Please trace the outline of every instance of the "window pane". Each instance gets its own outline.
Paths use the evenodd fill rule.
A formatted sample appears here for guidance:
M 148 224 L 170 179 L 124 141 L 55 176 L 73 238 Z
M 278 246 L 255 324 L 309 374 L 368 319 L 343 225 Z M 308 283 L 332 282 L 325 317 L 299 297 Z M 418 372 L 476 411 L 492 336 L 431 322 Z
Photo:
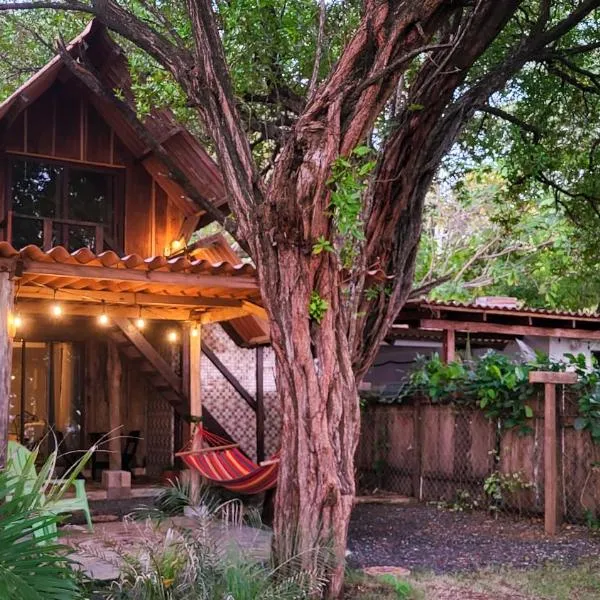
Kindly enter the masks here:
M 33 161 L 25 161 L 17 160 L 12 163 L 12 208 L 13 212 L 25 215 L 40 217 L 56 217 L 56 202 L 59 176 L 62 168 Z
M 86 221 L 105 224 L 108 230 L 112 229 L 113 219 L 112 191 L 113 177 L 105 173 L 75 169 L 70 169 L 69 173 L 68 194 L 68 218 L 80 221 Z
M 95 227 L 91 226 L 65 225 L 58 221 L 53 224 L 53 245 L 63 245 L 70 253 L 85 247 L 97 252 L 95 234 Z
M 12 228 L 12 238 L 11 242 L 14 247 L 19 249 L 31 244 L 41 247 L 43 246 L 43 221 L 40 219 L 30 219 L 15 217 L 13 217 Z

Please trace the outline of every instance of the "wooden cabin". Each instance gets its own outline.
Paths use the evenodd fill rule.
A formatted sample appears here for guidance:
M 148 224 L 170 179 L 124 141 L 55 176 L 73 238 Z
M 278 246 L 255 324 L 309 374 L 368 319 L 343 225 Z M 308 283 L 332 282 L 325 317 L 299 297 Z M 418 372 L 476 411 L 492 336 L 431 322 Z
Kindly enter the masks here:
M 176 122 L 168 111 L 156 111 L 143 121 L 133 118 L 130 78 L 124 53 L 101 25 L 94 21 L 67 47 L 70 55 L 91 65 L 106 89 L 121 91 L 126 110 L 108 94 L 99 94 L 82 80 L 60 55 L 53 59 L 0 105 L 0 463 L 7 438 L 16 439 L 29 446 L 41 443 L 46 452 L 55 445 L 53 433 L 65 452 L 87 448 L 112 431 L 127 439 L 113 439 L 94 459 L 94 478 L 104 469 L 136 469 L 153 477 L 172 464 L 174 454 L 189 433 L 184 423 L 201 412 L 201 330 L 210 323 L 225 322 L 229 335 L 248 348 L 269 340 L 253 265 L 242 263 L 221 234 L 190 244 L 191 235 L 211 219 L 202 208 L 203 201 L 224 207 L 226 199 L 218 168 L 196 138 Z M 218 433 L 230 435 L 208 411 L 203 411 L 204 422 Z

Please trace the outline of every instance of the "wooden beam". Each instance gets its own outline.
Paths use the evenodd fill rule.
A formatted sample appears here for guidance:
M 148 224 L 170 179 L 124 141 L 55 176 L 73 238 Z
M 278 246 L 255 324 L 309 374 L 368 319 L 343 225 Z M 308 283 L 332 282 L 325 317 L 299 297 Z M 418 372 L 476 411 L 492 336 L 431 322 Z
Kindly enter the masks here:
M 575 329 L 540 327 L 516 325 L 508 325 L 478 322 L 456 321 L 429 319 L 420 319 L 420 327 L 424 329 L 451 330 L 456 331 L 478 333 L 490 333 L 519 335 L 549 337 L 558 337 L 572 339 L 600 340 L 600 330 Z
M 443 338 L 442 359 L 445 363 L 449 363 L 455 360 L 456 347 L 455 336 L 455 331 L 451 329 L 446 329 L 443 334 Z
M 573 384 L 578 382 L 578 375 L 574 372 L 564 372 L 542 371 L 533 371 L 529 373 L 529 380 L 531 383 L 558 384 Z
M 256 410 L 256 401 L 238 380 L 220 360 L 208 345 L 206 342 L 202 342 L 202 351 L 211 362 L 234 388 L 238 393 L 255 412 Z
M 259 318 L 263 320 L 268 321 L 268 314 L 264 308 L 252 302 L 244 300 L 242 303 L 243 308 L 250 314 Z
M 182 395 L 182 383 L 165 360 L 148 340 L 143 335 L 129 320 L 121 318 L 116 318 L 112 320 L 119 328 L 125 336 L 137 349 L 171 387 L 178 395 Z
M 221 309 L 217 309 L 206 311 L 199 315 L 199 319 L 202 324 L 207 324 L 227 321 L 233 319 L 247 316 L 247 312 L 241 308 L 225 308 Z M 195 317 L 195 312 L 191 315 Z
M 202 394 L 201 377 L 202 333 L 201 325 L 198 324 L 196 327 L 188 329 L 189 357 L 189 406 L 192 422 L 197 418 L 202 418 Z M 191 484 L 192 498 L 197 497 L 200 486 L 200 475 L 194 470 L 191 475 Z M 192 435 L 192 440 L 191 451 L 199 451 L 202 449 L 202 440 L 196 435 Z M 192 424 L 191 430 L 193 434 L 195 433 L 195 426 Z
M 544 382 L 544 474 L 545 530 L 547 534 L 553 536 L 557 533 L 562 517 L 562 511 L 560 505 L 560 485 L 561 479 L 557 430 L 556 383 L 565 384 L 577 382 L 577 375 L 571 372 L 567 373 L 560 373 L 535 371 L 529 373 L 529 382 L 534 383 Z
M 199 296 L 168 295 L 143 293 L 61 289 L 55 291 L 49 287 L 24 284 L 18 289 L 18 298 L 33 298 L 54 299 L 66 302 L 84 302 L 88 300 L 117 304 L 149 306 L 169 306 L 197 308 L 241 308 L 243 304 L 241 300 L 235 299 Z
M 8 430 L 12 361 L 13 349 L 12 336 L 14 327 L 12 323 L 13 283 L 8 272 L 0 272 L 0 279 L 0 467 L 3 467 L 5 463 L 8 438 Z
M 121 414 L 121 386 L 122 366 L 117 346 L 114 342 L 108 341 L 108 357 L 106 369 L 107 371 L 106 375 L 108 383 L 109 424 L 110 436 L 108 441 L 109 453 L 109 469 L 112 471 L 120 471 L 122 467 L 121 430 L 123 424 Z
M 157 270 L 153 271 L 144 271 L 131 268 L 99 267 L 58 263 L 44 263 L 24 260 L 22 274 L 49 275 L 55 277 L 70 277 L 80 280 L 95 280 L 117 282 L 135 282 L 156 283 L 168 286 L 185 286 L 189 288 L 197 287 L 211 289 L 217 288 L 258 290 L 257 277 L 245 275 L 228 276 L 204 274 L 169 272 Z M 4 262 L 15 262 L 14 259 L 5 259 L 0 262 L 0 268 Z
M 134 319 L 138 317 L 139 309 L 135 306 L 117 306 L 106 304 L 104 306 L 98 303 L 94 304 L 80 303 L 66 303 L 62 303 L 63 315 L 76 316 L 97 317 L 105 310 L 110 319 L 119 318 Z M 150 308 L 146 308 L 143 314 L 145 319 L 156 320 L 187 321 L 190 317 L 190 311 L 185 309 L 167 308 L 162 309 L 157 306 Z M 38 301 L 29 299 L 25 299 L 18 302 L 19 311 L 25 315 L 37 315 L 50 314 L 50 302 L 46 300 L 42 300 Z
M 262 347 L 257 347 L 256 350 L 256 449 L 257 461 L 259 463 L 265 459 L 265 423 L 264 400 L 264 359 Z

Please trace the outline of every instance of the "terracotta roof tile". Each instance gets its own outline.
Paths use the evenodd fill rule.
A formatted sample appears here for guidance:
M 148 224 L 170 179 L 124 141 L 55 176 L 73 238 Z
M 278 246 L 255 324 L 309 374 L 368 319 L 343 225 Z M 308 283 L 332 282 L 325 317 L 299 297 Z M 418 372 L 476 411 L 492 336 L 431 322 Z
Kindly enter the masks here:
M 551 317 L 594 318 L 600 318 L 600 312 L 589 310 L 580 310 L 576 311 L 568 310 L 560 310 L 528 307 L 521 304 L 514 306 L 509 306 L 502 304 L 496 305 L 490 304 L 482 305 L 475 301 L 471 302 L 424 300 L 420 300 L 414 300 L 407 303 L 407 307 L 411 307 L 423 309 L 431 308 L 434 309 L 457 309 L 470 310 L 478 312 L 488 312 L 516 314 L 530 314 Z
M 30 262 L 53 263 L 89 266 L 96 266 L 119 269 L 133 269 L 147 271 L 154 271 L 158 270 L 170 272 L 217 275 L 242 276 L 254 277 L 257 273 L 252 265 L 240 263 L 235 265 L 225 261 L 214 262 L 204 259 L 189 260 L 186 256 L 170 259 L 163 256 L 157 256 L 144 258 L 136 254 L 120 257 L 114 251 L 106 251 L 97 255 L 87 248 L 80 249 L 71 253 L 64 247 L 58 246 L 46 251 L 34 245 L 27 246 L 20 250 L 16 250 L 9 242 L 0 242 L 0 258 L 7 259 L 15 259 L 19 258 Z

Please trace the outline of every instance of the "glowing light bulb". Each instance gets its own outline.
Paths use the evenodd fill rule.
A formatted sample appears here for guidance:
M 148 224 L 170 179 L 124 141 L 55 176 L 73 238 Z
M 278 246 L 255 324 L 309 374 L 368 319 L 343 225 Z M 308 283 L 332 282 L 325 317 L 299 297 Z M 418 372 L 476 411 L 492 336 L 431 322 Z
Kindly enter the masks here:
M 176 251 L 182 248 L 182 243 L 178 238 L 177 240 L 173 240 L 171 243 L 171 247 L 172 251 Z
M 198 327 L 195 325 L 191 330 L 191 336 L 194 337 L 198 337 L 199 333 Z
M 135 324 L 138 329 L 144 329 L 146 324 L 145 320 L 142 318 L 140 317 L 136 319 Z
M 23 320 L 21 316 L 18 314 L 14 316 L 13 320 L 13 324 L 16 329 L 22 328 L 23 324 Z
M 167 340 L 172 343 L 173 343 L 177 342 L 178 338 L 177 332 L 174 330 L 170 330 L 167 335 Z
M 57 317 L 61 317 L 63 313 L 63 311 L 62 306 L 58 303 L 54 303 L 51 307 L 51 312 L 52 316 Z
M 110 321 L 108 315 L 105 313 L 101 313 L 98 317 L 98 323 L 103 326 L 104 326 L 108 325 Z

